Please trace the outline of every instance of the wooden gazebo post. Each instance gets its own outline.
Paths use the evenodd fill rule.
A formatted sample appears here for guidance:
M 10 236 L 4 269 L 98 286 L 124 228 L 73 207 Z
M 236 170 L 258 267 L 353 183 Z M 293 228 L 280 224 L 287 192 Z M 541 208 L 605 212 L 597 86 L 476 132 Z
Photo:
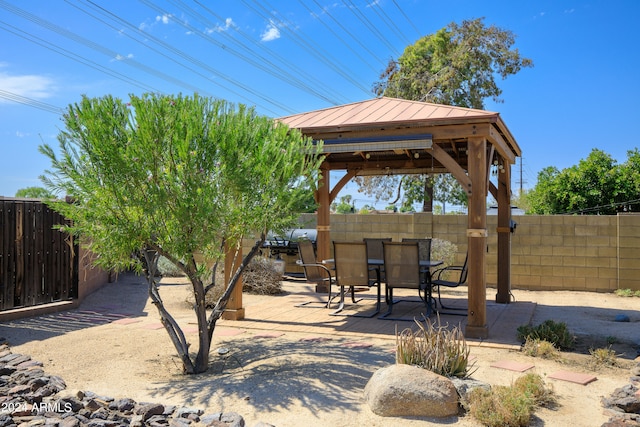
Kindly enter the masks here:
M 487 240 L 486 217 L 487 173 L 487 142 L 485 137 L 469 137 L 468 142 L 468 173 L 472 186 L 472 191 L 469 199 L 468 214 L 468 228 L 467 232 L 468 242 L 468 319 L 464 335 L 469 338 L 488 338 L 488 329 L 486 321 L 486 287 L 485 256 Z
M 496 303 L 510 303 L 511 295 L 511 283 L 510 279 L 511 269 L 511 210 L 510 199 L 511 191 L 510 187 L 511 173 L 511 165 L 507 162 L 501 159 L 502 163 L 498 173 L 498 187 L 497 192 L 498 212 L 497 225 L 498 249 L 497 258 L 498 262 L 497 269 L 497 286 Z
M 321 173 L 318 191 L 318 199 L 317 224 L 316 228 L 317 232 L 317 251 L 316 255 L 317 259 L 321 261 L 330 258 L 330 171 L 329 164 L 323 161 L 321 168 Z M 316 292 L 328 292 L 327 284 L 320 284 L 316 286 Z
M 243 288 L 242 277 L 241 275 L 233 291 L 225 309 L 222 315 L 222 319 L 233 320 L 242 320 L 245 316 L 245 310 L 242 306 L 242 292 Z M 242 250 L 240 245 L 240 249 L 236 253 L 236 249 L 226 244 L 225 249 L 225 269 L 224 273 L 225 277 L 225 283 L 228 284 L 235 271 L 242 262 Z

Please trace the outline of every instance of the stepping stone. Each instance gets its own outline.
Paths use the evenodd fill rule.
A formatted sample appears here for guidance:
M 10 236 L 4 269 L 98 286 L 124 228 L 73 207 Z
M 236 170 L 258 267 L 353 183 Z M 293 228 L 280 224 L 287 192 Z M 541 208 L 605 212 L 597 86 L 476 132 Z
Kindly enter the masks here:
M 549 375 L 548 378 L 580 384 L 585 385 L 598 379 L 597 377 L 589 374 L 578 373 L 567 371 L 559 371 Z
M 528 370 L 533 368 L 535 366 L 532 364 L 523 363 L 507 360 L 503 360 L 505 361 L 500 361 L 489 365 L 496 368 L 509 370 L 519 372 L 524 372 Z

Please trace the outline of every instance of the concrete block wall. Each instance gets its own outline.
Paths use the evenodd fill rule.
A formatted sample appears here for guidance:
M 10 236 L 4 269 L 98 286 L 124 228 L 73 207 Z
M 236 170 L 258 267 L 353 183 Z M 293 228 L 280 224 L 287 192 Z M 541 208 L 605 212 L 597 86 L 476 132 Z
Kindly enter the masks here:
M 572 290 L 608 292 L 618 289 L 640 290 L 640 214 L 623 214 L 616 216 L 513 216 L 518 225 L 511 237 L 511 280 L 513 288 L 536 290 Z M 459 262 L 463 262 L 467 249 L 467 215 L 433 215 L 424 213 L 406 214 L 331 214 L 331 240 L 358 241 L 365 237 L 392 237 L 394 241 L 399 241 L 404 237 L 432 237 L 448 240 L 457 245 Z M 489 215 L 487 219 L 487 286 L 495 286 L 497 282 L 497 216 Z M 309 214 L 300 218 L 306 229 L 315 227 L 315 215 Z

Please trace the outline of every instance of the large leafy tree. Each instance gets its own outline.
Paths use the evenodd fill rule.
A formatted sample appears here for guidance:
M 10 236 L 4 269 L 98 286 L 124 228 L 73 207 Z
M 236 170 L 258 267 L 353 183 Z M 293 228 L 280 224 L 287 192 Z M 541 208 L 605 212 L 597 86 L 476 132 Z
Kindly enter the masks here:
M 392 59 L 373 88 L 376 95 L 471 108 L 483 109 L 485 99 L 490 98 L 499 103 L 502 91 L 496 81 L 498 77 L 504 79 L 519 72 L 523 68 L 533 66 L 532 60 L 521 56 L 517 48 L 514 48 L 515 36 L 512 32 L 493 25 L 485 26 L 483 17 L 471 20 L 464 20 L 461 24 L 451 23 L 433 34 L 422 37 L 412 45 L 407 46 L 398 60 Z M 402 180 L 403 190 L 408 193 L 408 202 L 413 202 L 431 199 L 428 180 L 416 178 Z M 391 182 L 380 184 L 384 179 L 368 177 L 360 180 L 361 185 L 389 187 Z M 409 185 L 420 185 L 427 190 L 420 195 L 410 190 Z M 400 180 L 396 178 L 395 183 L 400 185 Z M 425 210 L 429 210 L 429 206 L 425 205 Z
M 527 197 L 530 204 L 530 212 L 537 214 L 613 214 L 626 210 L 637 210 L 639 203 L 638 197 L 640 193 L 640 154 L 637 149 L 628 152 L 628 161 L 620 166 L 610 155 L 599 149 L 593 149 L 586 159 L 580 160 L 578 164 L 560 171 L 554 167 L 547 167 L 539 173 L 536 187 L 529 192 Z
M 212 335 L 243 269 L 258 250 L 268 230 L 281 230 L 295 223 L 298 207 L 307 203 L 310 188 L 316 184 L 319 161 L 313 142 L 285 125 L 256 114 L 253 109 L 199 96 L 166 96 L 149 94 L 131 97 L 128 103 L 110 96 L 94 98 L 83 97 L 80 103 L 71 105 L 63 118 L 65 128 L 59 135 L 59 154 L 46 144 L 39 149 L 51 160 L 52 168 L 41 178 L 49 188 L 71 197 L 72 203 L 56 202 L 52 206 L 73 223 L 65 228 L 97 255 L 97 265 L 116 270 L 128 268 L 146 269 L 150 296 L 181 358 L 186 374 L 207 371 Z M 191 282 L 195 299 L 194 309 L 199 331 L 199 347 L 192 350 L 179 325 L 165 308 L 155 277 L 154 267 L 159 256 L 164 256 L 184 272 Z M 240 265 L 235 265 L 225 292 L 212 310 L 206 310 L 206 295 L 215 285 L 215 269 L 230 250 L 235 261 L 243 239 L 254 239 L 255 243 Z M 214 263 L 213 273 L 197 261 L 200 255 Z
M 30 186 L 32 187 L 27 187 L 17 190 L 15 197 L 30 198 L 45 199 L 49 199 L 55 196 L 49 191 L 45 188 L 37 186 Z

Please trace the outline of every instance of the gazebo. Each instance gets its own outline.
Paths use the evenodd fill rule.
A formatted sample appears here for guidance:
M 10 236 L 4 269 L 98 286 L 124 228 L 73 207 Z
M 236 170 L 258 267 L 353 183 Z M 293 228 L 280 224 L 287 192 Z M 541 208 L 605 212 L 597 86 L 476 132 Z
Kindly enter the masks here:
M 469 200 L 468 213 L 468 320 L 464 335 L 470 338 L 487 338 L 489 330 L 486 321 L 486 284 L 485 255 L 488 234 L 486 220 L 486 199 L 489 191 L 498 202 L 497 303 L 510 303 L 510 228 L 511 218 L 510 197 L 511 166 L 521 154 L 521 150 L 499 114 L 494 112 L 383 97 L 284 117 L 277 120 L 301 131 L 305 135 L 323 143 L 324 160 L 321 167 L 321 182 L 316 196 L 319 204 L 317 216 L 317 252 L 320 259 L 330 258 L 330 205 L 342 188 L 354 177 L 384 174 L 419 174 L 452 173 L 467 192 Z M 330 181 L 331 170 L 346 170 L 344 177 L 332 187 Z M 489 179 L 492 164 L 499 170 L 496 187 Z

